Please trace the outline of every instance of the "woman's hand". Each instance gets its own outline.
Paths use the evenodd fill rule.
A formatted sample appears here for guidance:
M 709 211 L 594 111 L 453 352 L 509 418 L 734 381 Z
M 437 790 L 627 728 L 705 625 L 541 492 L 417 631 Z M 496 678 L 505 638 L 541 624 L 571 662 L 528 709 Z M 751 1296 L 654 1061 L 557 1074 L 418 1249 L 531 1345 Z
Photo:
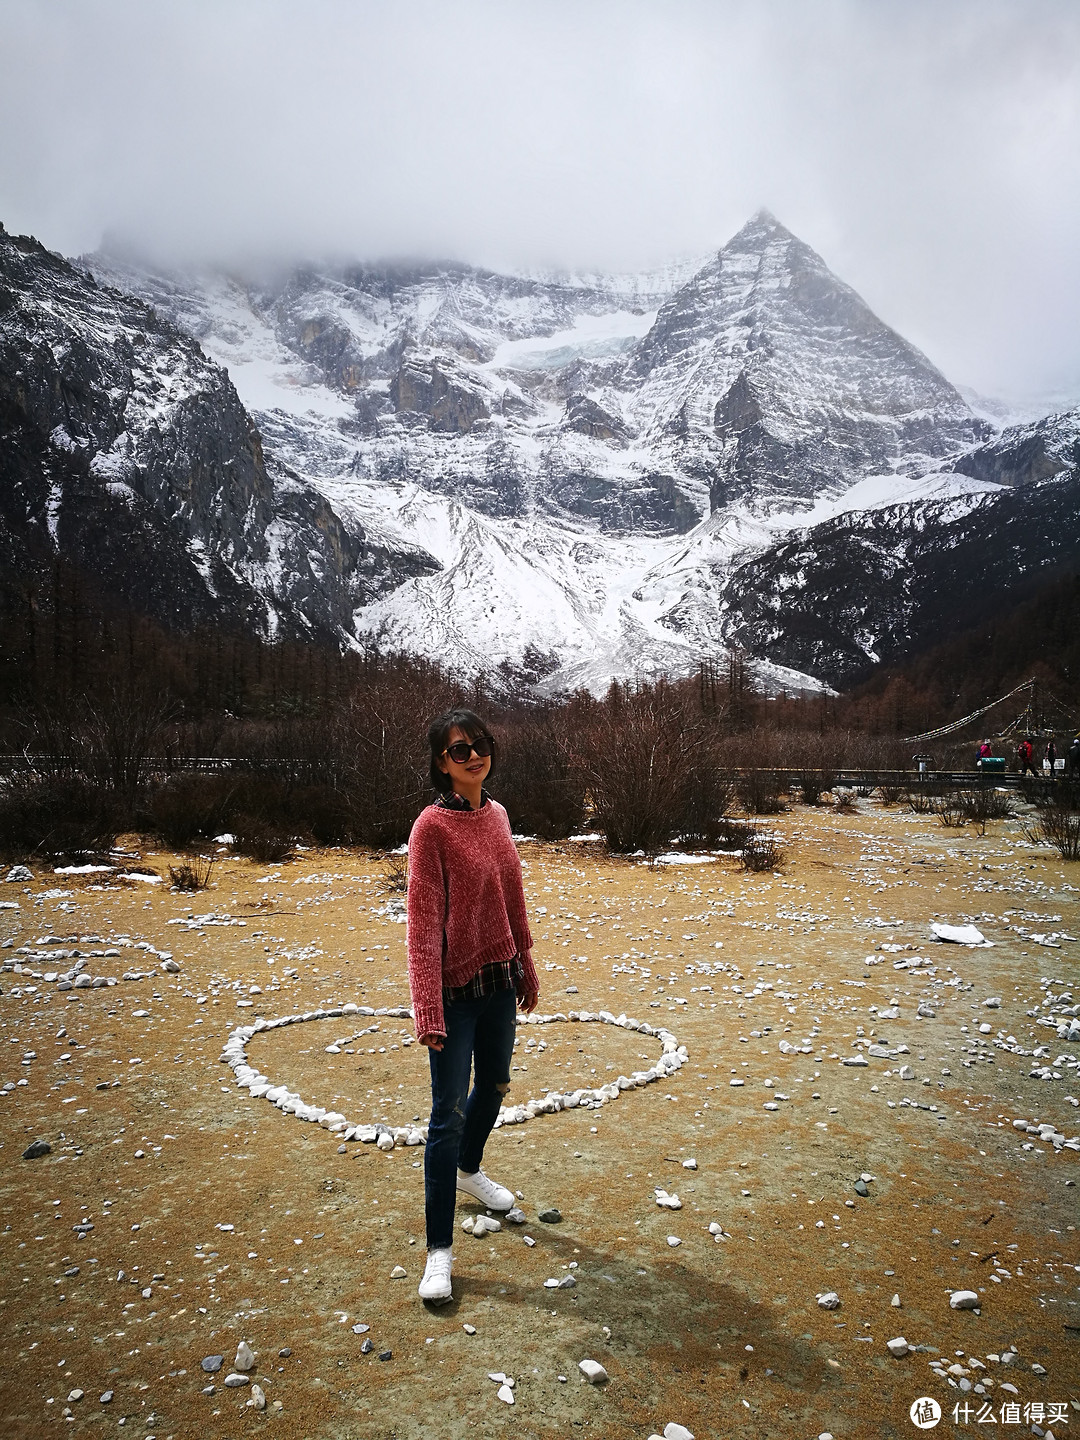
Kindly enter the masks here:
M 418 1037 L 419 1043 L 428 1048 L 438 1052 L 442 1051 L 445 1037 L 441 1035 L 429 1034 Z
M 530 1014 L 535 1010 L 538 1003 L 539 996 L 537 991 L 526 991 L 519 998 L 519 1007 L 525 1014 Z

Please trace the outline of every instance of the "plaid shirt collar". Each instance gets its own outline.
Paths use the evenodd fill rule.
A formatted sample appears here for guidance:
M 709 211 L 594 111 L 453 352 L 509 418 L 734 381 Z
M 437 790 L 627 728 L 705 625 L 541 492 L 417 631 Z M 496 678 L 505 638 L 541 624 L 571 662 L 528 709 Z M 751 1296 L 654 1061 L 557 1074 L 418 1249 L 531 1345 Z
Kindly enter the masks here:
M 470 811 L 474 808 L 470 805 L 469 801 L 452 790 L 449 794 L 442 795 L 434 802 L 438 807 L 459 811 Z M 482 788 L 480 808 L 484 807 L 490 799 L 488 792 Z

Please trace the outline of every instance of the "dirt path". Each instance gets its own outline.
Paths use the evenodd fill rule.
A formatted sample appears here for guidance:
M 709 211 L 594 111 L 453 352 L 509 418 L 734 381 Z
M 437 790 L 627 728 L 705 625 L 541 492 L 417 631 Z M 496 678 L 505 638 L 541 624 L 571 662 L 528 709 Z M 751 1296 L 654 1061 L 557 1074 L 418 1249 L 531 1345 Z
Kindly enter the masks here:
M 527 1225 L 456 1243 L 454 1303 L 425 1310 L 414 1293 L 423 1262 L 421 1149 L 348 1143 L 239 1089 L 219 1054 L 235 1025 L 324 1007 L 404 1005 L 404 929 L 379 856 L 315 851 L 279 868 L 224 861 L 210 891 L 190 898 L 144 881 L 38 872 L 32 884 L 0 884 L 1 960 L 25 967 L 0 976 L 0 1106 L 0 1334 L 5 1438 L 85 1431 L 139 1436 L 456 1437 L 479 1435 L 647 1437 L 675 1420 L 700 1437 L 911 1436 L 910 1403 L 932 1395 L 945 1411 L 938 1433 L 977 1429 L 977 1406 L 1017 1404 L 1061 1436 L 1056 1404 L 1080 1427 L 1080 1333 L 1077 1153 L 1013 1128 L 1018 1117 L 1080 1134 L 1078 1047 L 1037 1021 L 1079 990 L 1080 902 L 1080 872 L 1026 845 L 1014 821 L 979 836 L 863 799 L 856 815 L 797 807 L 776 821 L 788 858 L 779 875 L 744 876 L 730 860 L 656 867 L 609 857 L 595 844 L 522 845 L 546 1013 L 621 1012 L 669 1029 L 690 1054 L 679 1074 L 592 1109 L 577 1108 L 496 1131 L 484 1165 L 522 1194 Z M 426 1063 L 402 1019 L 348 1015 L 256 1034 L 247 1050 L 253 1066 L 353 1123 L 426 1120 Z M 660 1041 L 637 1032 L 567 1020 L 521 1030 L 512 1100 L 600 1084 L 656 1062 Z M 242 1337 L 254 1347 L 266 1411 L 222 1384 Z M 930 921 L 975 922 L 995 947 L 976 950 L 930 942 Z M 116 986 L 60 992 L 45 975 L 68 972 L 77 949 Z M 587 1386 L 577 1366 L 587 1356 L 607 1367 L 607 1385 Z M 514 1376 L 516 1405 L 502 1404 L 489 1371 Z M 980 1313 L 949 1309 L 950 1291 L 977 1291 Z M 895 1359 L 885 1343 L 899 1335 L 932 1349 Z M 164 876 L 173 857 L 144 849 L 141 861 Z M 33 1161 L 19 1156 L 39 1136 L 53 1152 Z M 681 1210 L 659 1209 L 655 1189 L 678 1193 Z M 560 1208 L 561 1225 L 536 1221 L 547 1204 Z M 222 1371 L 204 1375 L 201 1359 L 222 1353 Z M 819 1309 L 816 1296 L 831 1290 L 840 1308 Z M 182 966 L 165 974 L 160 951 Z

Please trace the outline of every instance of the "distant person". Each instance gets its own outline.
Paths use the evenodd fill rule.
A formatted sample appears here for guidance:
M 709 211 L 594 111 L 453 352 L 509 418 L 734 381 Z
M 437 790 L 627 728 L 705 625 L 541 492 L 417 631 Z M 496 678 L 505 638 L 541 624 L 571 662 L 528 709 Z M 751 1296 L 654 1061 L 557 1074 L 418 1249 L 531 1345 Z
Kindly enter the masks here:
M 984 739 L 978 748 L 976 764 L 976 768 L 981 768 L 982 762 L 993 757 L 993 748 L 989 739 Z
M 1053 736 L 1051 736 L 1047 743 L 1044 755 L 1044 770 L 1048 771 L 1052 780 L 1054 778 L 1057 756 L 1056 744 Z
M 492 1210 L 506 1212 L 514 1206 L 514 1193 L 487 1177 L 481 1168 L 483 1152 L 509 1085 L 518 1005 L 528 1014 L 535 1009 L 539 995 L 519 859 L 506 811 L 482 788 L 495 761 L 495 742 L 483 721 L 470 710 L 454 709 L 435 719 L 429 729 L 430 775 L 439 798 L 419 815 L 410 833 L 407 909 L 408 972 L 417 1038 L 429 1051 L 432 1104 L 424 1160 L 427 1261 L 418 1292 L 422 1300 L 443 1303 L 453 1298 L 451 1277 L 456 1191 L 461 1190 Z
M 1080 732 L 1072 740 L 1066 753 L 1066 764 L 1069 775 L 1073 778 L 1080 778 Z
M 1030 738 L 1024 737 L 1017 746 L 1017 760 L 1019 772 L 1022 777 L 1029 772 L 1034 776 L 1038 776 L 1033 763 L 1034 750 Z

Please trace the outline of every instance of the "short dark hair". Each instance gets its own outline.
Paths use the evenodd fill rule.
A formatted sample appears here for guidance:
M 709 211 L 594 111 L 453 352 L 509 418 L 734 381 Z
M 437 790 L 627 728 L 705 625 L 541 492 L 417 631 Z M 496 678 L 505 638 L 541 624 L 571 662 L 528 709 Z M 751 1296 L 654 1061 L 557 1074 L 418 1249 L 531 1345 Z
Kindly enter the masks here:
M 428 739 L 430 751 L 430 776 L 433 787 L 441 794 L 449 794 L 452 789 L 452 782 L 448 774 L 441 769 L 439 763 L 448 744 L 449 735 L 452 729 L 459 728 L 470 741 L 484 736 L 492 742 L 491 766 L 489 776 L 494 773 L 496 765 L 495 739 L 486 725 L 475 712 L 462 708 L 455 708 L 445 712 L 432 721 L 428 730 Z

